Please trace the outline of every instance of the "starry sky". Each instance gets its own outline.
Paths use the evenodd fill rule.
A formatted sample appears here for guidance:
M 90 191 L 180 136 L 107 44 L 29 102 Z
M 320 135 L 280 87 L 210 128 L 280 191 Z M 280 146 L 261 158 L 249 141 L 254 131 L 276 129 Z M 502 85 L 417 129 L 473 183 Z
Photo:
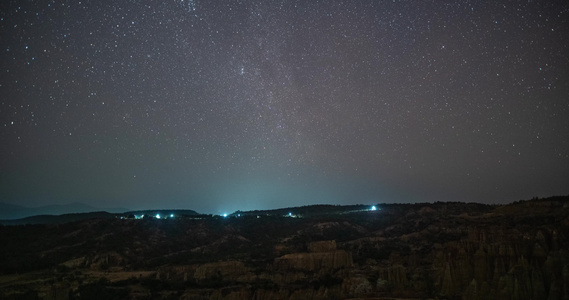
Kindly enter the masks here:
M 186 208 L 205 213 L 214 213 L 326 203 L 335 204 L 453 201 L 503 203 L 535 197 L 569 194 L 569 1 L 505 1 L 388 0 L 368 1 L 179 0 L 161 1 L 5 1 L 0 2 L 0 202 L 33 206 L 79 202 L 101 207 L 124 207 L 132 209 Z

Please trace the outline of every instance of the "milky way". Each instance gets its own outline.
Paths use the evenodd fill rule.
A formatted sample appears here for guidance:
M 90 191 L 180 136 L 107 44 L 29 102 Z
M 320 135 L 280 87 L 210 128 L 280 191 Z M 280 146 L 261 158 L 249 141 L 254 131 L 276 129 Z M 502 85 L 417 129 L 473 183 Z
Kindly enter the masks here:
M 562 1 L 178 1 L 120 1 L 109 5 L 98 1 L 3 1 L 0 5 L 1 50 L 0 89 L 0 201 L 28 205 L 81 202 L 101 207 L 120 206 L 134 209 L 162 207 L 189 208 L 211 213 L 325 203 L 360 203 L 449 201 L 504 202 L 569 193 L 569 3 Z

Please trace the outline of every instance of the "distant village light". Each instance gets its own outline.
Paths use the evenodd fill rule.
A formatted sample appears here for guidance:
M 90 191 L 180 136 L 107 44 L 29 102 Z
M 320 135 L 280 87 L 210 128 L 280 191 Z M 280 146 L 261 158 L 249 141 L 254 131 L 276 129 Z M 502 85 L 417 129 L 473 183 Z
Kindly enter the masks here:
M 160 216 L 160 214 L 156 214 L 156 218 L 158 219 L 162 218 Z
M 377 210 L 376 206 L 372 206 L 371 209 L 372 211 L 376 211 Z
M 227 213 L 225 213 L 224 212 L 223 217 L 227 217 Z
M 174 214 L 172 214 L 171 213 L 170 218 L 173 218 L 174 216 Z

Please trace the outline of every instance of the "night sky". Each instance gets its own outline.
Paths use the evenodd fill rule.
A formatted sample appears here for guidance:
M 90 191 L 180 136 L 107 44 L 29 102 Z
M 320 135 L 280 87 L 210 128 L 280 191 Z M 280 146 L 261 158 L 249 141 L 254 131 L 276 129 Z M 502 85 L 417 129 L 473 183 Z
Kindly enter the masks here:
M 124 207 L 132 209 L 189 208 L 205 214 L 325 203 L 336 204 L 451 201 L 502 203 L 535 197 L 569 194 L 569 1 L 441 1 L 249 1 L 174 0 L 168 1 L 0 1 L 0 202 L 33 206 L 79 202 L 101 207 Z

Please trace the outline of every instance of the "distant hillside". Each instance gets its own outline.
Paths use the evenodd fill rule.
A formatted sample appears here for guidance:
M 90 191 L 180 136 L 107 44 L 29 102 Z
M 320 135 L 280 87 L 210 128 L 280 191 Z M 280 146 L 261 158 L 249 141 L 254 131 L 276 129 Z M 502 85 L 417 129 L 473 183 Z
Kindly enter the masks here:
M 229 216 L 235 216 L 239 215 L 244 216 L 285 216 L 291 214 L 291 215 L 307 217 L 315 216 L 332 215 L 350 213 L 355 212 L 368 211 L 372 209 L 372 205 L 337 205 L 320 204 L 316 205 L 313 205 L 297 207 L 283 208 L 268 210 L 240 211 L 236 211 Z M 381 206 L 376 205 L 376 209 L 381 209 Z
M 80 213 L 84 213 L 102 211 L 106 211 L 110 213 L 121 213 L 126 211 L 129 209 L 119 208 L 99 208 L 80 203 L 74 203 L 59 205 L 49 205 L 38 207 L 28 207 L 19 205 L 4 203 L 0 203 L 0 220 L 11 220 L 24 218 L 32 216 L 45 215 L 58 215 Z
M 182 209 L 159 209 L 157 210 L 146 210 L 128 211 L 123 213 L 124 216 L 133 215 L 139 217 L 143 215 L 150 216 L 155 216 L 158 214 L 165 217 L 172 215 L 179 216 L 188 216 L 199 215 L 196 211 L 192 210 Z
M 54 215 L 37 215 L 16 219 L 8 219 L 0 220 L 0 224 L 12 226 L 19 225 L 51 224 L 63 224 L 71 222 L 93 219 L 106 219 L 125 218 L 130 216 L 139 218 L 145 215 L 153 218 L 158 214 L 163 218 L 170 218 L 173 214 L 176 218 L 181 217 L 197 216 L 201 215 L 192 210 L 179 210 L 173 209 L 171 210 L 150 210 L 130 211 L 122 213 L 112 213 L 104 211 L 77 213 Z
M 5 220 L 0 220 L 0 224 L 5 225 L 23 225 L 46 224 L 62 224 L 71 222 L 80 221 L 91 219 L 115 219 L 117 215 L 106 212 L 90 212 L 88 213 L 78 213 L 58 215 L 37 215 L 19 219 Z
M 28 214 L 29 208 L 17 205 L 5 203 L 0 203 L 0 219 L 15 219 L 24 217 L 29 215 Z

